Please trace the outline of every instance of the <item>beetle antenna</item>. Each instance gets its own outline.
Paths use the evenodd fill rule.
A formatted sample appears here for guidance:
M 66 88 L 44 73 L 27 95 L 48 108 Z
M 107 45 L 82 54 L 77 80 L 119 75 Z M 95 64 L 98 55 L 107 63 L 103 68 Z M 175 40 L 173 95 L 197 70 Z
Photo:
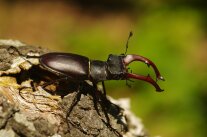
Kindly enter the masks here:
M 130 31 L 129 35 L 127 40 L 126 47 L 124 55 L 126 55 L 128 47 L 128 44 L 129 40 L 133 35 L 132 31 Z

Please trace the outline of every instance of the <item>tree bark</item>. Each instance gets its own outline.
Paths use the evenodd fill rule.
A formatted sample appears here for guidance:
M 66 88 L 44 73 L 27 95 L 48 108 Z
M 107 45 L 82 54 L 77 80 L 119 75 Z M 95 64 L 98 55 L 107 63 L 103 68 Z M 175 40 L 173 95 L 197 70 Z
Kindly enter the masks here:
M 79 83 L 72 81 L 66 81 L 52 82 L 60 77 L 44 68 L 39 63 L 38 58 L 24 58 L 20 53 L 24 55 L 39 56 L 45 53 L 49 52 L 49 50 L 25 44 L 18 41 L 8 40 L 0 40 L 0 136 L 15 137 L 23 136 L 26 137 L 45 137 L 49 136 L 54 137 L 115 137 L 119 136 L 132 137 L 143 137 L 147 136 L 146 132 L 140 120 L 131 113 L 129 109 L 129 99 L 124 99 L 117 101 L 103 95 L 100 89 L 98 90 L 93 87 L 90 83 L 86 81 Z M 52 83 L 44 87 L 48 82 Z M 14 49 L 18 49 L 19 53 Z M 11 48 L 12 45 L 15 48 Z

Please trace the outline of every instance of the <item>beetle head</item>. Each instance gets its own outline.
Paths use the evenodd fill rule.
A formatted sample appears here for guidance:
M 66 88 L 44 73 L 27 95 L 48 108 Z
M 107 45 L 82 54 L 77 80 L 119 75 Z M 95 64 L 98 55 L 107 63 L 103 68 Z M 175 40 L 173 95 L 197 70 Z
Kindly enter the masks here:
M 138 55 L 111 55 L 113 54 L 109 55 L 108 59 L 106 63 L 107 63 L 107 79 L 112 79 L 114 80 L 123 79 L 121 80 L 126 79 L 126 80 L 132 78 L 132 79 L 136 79 L 140 80 L 145 81 L 153 85 L 156 89 L 156 91 L 163 91 L 156 82 L 158 80 L 165 80 L 164 79 L 160 74 L 156 66 L 153 62 L 146 58 Z M 148 75 L 149 76 L 144 76 L 137 74 L 129 73 L 127 67 L 132 61 L 140 61 L 145 63 L 149 66 L 153 66 L 152 67 L 154 70 L 156 75 L 156 79 L 158 79 L 155 81 Z

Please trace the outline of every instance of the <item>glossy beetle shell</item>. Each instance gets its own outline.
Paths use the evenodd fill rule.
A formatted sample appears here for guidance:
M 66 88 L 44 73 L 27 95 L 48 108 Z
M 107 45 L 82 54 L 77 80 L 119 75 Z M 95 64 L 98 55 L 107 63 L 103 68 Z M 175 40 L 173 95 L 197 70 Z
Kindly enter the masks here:
M 40 57 L 40 64 L 41 64 L 46 68 L 52 72 L 55 72 L 56 74 L 68 76 L 70 78 L 74 80 L 84 80 L 88 79 L 89 71 L 89 59 L 86 57 L 80 55 L 69 53 L 59 53 L 53 52 L 55 53 L 49 53 L 45 54 Z

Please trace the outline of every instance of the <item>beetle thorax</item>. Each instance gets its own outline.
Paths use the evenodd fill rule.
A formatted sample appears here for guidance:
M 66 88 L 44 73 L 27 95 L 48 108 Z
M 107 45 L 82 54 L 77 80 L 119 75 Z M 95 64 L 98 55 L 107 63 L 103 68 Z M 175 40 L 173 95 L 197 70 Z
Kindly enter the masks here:
M 106 70 L 107 66 L 106 62 L 97 60 L 93 60 L 91 61 L 90 62 L 90 79 L 91 77 L 92 81 L 96 81 L 97 82 L 107 80 L 107 72 Z
M 107 80 L 114 80 L 125 79 L 125 77 L 126 71 L 122 60 L 122 56 L 113 55 L 109 55 L 108 59 L 105 63 L 105 61 L 94 60 L 90 61 L 90 76 L 93 81 L 98 81 L 96 82 Z

